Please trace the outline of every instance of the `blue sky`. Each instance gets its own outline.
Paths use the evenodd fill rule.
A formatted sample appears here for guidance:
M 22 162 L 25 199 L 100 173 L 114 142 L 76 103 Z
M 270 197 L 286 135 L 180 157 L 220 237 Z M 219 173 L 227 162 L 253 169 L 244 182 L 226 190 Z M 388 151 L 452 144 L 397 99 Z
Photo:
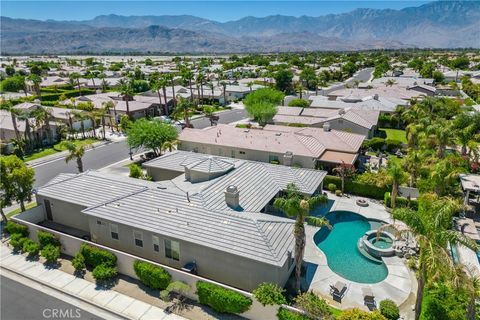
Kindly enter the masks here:
M 92 1 L 46 1 L 0 0 L 1 15 L 9 17 L 44 20 L 48 19 L 63 20 L 86 20 L 102 14 L 135 15 L 175 15 L 188 14 L 223 22 L 249 16 L 261 17 L 276 14 L 298 16 L 304 15 L 315 16 L 346 12 L 359 8 L 373 8 L 382 9 L 386 8 L 397 9 L 413 6 L 419 6 L 430 1 L 393 1 L 389 0 L 379 1 Z

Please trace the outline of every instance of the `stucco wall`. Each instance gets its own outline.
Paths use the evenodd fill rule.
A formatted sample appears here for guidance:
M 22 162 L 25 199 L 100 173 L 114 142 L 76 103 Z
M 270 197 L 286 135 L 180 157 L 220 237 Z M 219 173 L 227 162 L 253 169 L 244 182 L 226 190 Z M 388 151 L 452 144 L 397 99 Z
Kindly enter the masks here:
M 89 217 L 90 231 L 93 241 L 109 247 L 143 257 L 150 260 L 176 268 L 181 268 L 188 262 L 196 261 L 199 275 L 245 290 L 252 290 L 263 282 L 273 282 L 283 286 L 289 277 L 291 270 L 287 270 L 288 265 L 286 261 L 283 267 L 278 267 L 221 251 L 198 244 L 164 236 L 103 219 Z M 176 261 L 165 256 L 164 239 L 173 240 L 179 242 L 180 250 L 180 260 Z M 142 231 L 143 239 L 143 247 L 135 246 L 133 231 Z M 110 224 L 116 225 L 118 229 L 119 239 L 112 239 L 110 231 Z M 159 238 L 159 252 L 153 251 L 153 234 Z M 194 227 L 184 226 L 178 226 L 178 228 L 187 228 L 189 232 L 195 233 Z
M 181 172 L 164 169 L 145 166 L 148 175 L 152 177 L 153 181 L 158 181 L 171 180 L 177 177 L 182 174 Z
M 111 252 L 117 256 L 117 265 L 119 273 L 123 274 L 135 279 L 138 279 L 133 269 L 133 264 L 135 260 L 140 260 L 147 261 L 162 267 L 169 272 L 172 277 L 172 281 L 181 281 L 187 283 L 192 290 L 187 294 L 190 298 L 198 301 L 198 297 L 195 293 L 196 281 L 205 281 L 213 283 L 238 292 L 246 296 L 251 298 L 253 302 L 251 308 L 240 316 L 248 319 L 263 320 L 273 320 L 277 319 L 276 314 L 278 310 L 279 306 L 263 306 L 255 299 L 251 293 L 244 291 L 204 278 L 172 268 L 171 267 L 150 261 L 137 256 L 126 253 L 104 246 L 81 239 L 70 236 L 66 234 L 45 228 L 18 218 L 18 216 L 11 219 L 29 227 L 30 237 L 33 241 L 38 241 L 37 234 L 38 230 L 43 230 L 54 234 L 60 240 L 62 253 L 73 257 L 79 250 L 81 243 L 87 243 Z M 298 310 L 288 306 L 283 306 L 289 309 L 298 311 Z
M 76 228 L 89 233 L 89 228 L 87 216 L 80 211 L 86 209 L 86 207 L 47 197 L 44 197 L 38 194 L 36 198 L 38 204 L 44 204 L 44 199 L 50 200 L 53 221 L 60 224 L 66 225 L 71 227 Z

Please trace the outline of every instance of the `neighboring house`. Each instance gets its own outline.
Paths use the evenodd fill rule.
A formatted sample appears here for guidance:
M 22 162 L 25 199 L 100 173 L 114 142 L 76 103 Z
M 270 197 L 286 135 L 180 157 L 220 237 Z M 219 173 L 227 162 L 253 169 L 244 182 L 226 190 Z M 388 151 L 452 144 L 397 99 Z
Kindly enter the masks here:
M 42 82 L 40 83 L 40 87 L 57 87 L 66 85 L 69 83 L 69 79 L 56 76 L 49 76 L 45 77 L 42 77 Z M 26 84 L 26 88 L 28 92 L 35 92 L 35 87 L 32 81 L 30 80 L 26 80 L 25 82 Z M 83 82 L 81 81 L 80 83 L 82 87 Z
M 421 93 L 427 96 L 434 96 L 436 93 L 436 88 L 432 86 L 425 85 L 419 84 L 415 84 L 412 86 L 407 87 L 407 90 L 413 90 Z
M 253 85 L 250 87 L 246 85 L 226 85 L 225 89 L 226 97 L 227 101 L 232 102 L 230 101 L 235 101 L 240 100 L 246 97 L 249 93 L 264 87 L 260 85 Z
M 263 282 L 272 282 L 284 287 L 294 267 L 294 239 L 293 234 L 294 220 L 268 214 L 274 199 L 293 181 L 306 196 L 321 191 L 325 171 L 302 169 L 235 159 L 220 158 L 183 152 L 175 152 L 145 163 L 148 172 L 160 180 L 174 178 L 170 180 L 155 182 L 114 176 L 92 171 L 81 174 L 61 174 L 36 191 L 36 200 L 44 209 L 43 215 L 34 217 L 37 223 L 77 236 L 89 237 L 94 242 L 173 267 L 180 268 L 194 261 L 201 276 L 249 291 Z
M 373 110 L 361 110 L 352 108 L 338 109 L 306 108 L 294 107 L 278 107 L 277 113 L 273 119 L 273 123 L 279 125 L 302 126 L 322 128 L 327 122 L 331 129 L 349 132 L 363 135 L 367 138 L 372 138 L 376 129 L 380 112 Z
M 303 128 L 283 126 L 268 125 L 261 129 L 243 129 L 228 125 L 219 124 L 215 127 L 208 127 L 204 129 L 185 128 L 178 137 L 179 142 L 178 149 L 234 158 L 271 163 L 277 163 L 289 166 L 296 166 L 304 168 L 321 168 L 330 169 L 342 163 L 354 164 L 365 136 L 342 131 L 332 130 L 327 126 L 321 128 Z
M 402 106 L 409 107 L 409 102 L 405 100 L 382 96 L 378 95 L 353 98 L 352 96 L 343 97 L 336 100 L 330 100 L 326 97 L 322 96 L 311 96 L 310 99 L 312 100 L 310 108 L 331 109 L 337 110 L 350 108 L 360 111 L 358 112 L 369 111 L 378 111 L 382 114 L 393 114 L 396 110 L 397 106 Z

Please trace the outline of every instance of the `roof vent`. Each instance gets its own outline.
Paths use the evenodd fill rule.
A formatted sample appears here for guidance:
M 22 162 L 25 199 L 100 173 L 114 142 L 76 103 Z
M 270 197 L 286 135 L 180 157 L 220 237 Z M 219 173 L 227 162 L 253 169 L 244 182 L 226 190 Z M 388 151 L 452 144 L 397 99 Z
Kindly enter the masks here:
M 224 193 L 225 195 L 225 201 L 226 203 L 230 208 L 235 209 L 239 207 L 239 193 L 238 188 L 234 185 L 229 185 L 226 189 Z
M 339 109 L 338 114 L 340 115 L 344 115 L 346 113 L 345 109 L 341 108 L 343 109 Z
M 281 136 L 281 132 L 278 132 L 274 134 L 277 136 Z
M 331 130 L 330 124 L 331 123 L 328 122 L 324 123 L 323 127 L 323 131 L 328 132 Z

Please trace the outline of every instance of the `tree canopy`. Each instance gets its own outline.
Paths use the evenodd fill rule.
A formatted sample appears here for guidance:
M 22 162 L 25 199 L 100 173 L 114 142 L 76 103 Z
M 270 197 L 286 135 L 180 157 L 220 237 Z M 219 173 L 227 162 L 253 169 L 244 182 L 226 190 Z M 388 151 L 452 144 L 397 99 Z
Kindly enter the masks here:
M 161 155 L 162 146 L 166 142 L 174 141 L 177 137 L 177 131 L 172 125 L 156 120 L 139 119 L 131 124 L 131 126 L 128 130 L 128 135 L 127 142 L 130 147 L 137 149 L 141 147 L 152 150 L 156 156 Z

